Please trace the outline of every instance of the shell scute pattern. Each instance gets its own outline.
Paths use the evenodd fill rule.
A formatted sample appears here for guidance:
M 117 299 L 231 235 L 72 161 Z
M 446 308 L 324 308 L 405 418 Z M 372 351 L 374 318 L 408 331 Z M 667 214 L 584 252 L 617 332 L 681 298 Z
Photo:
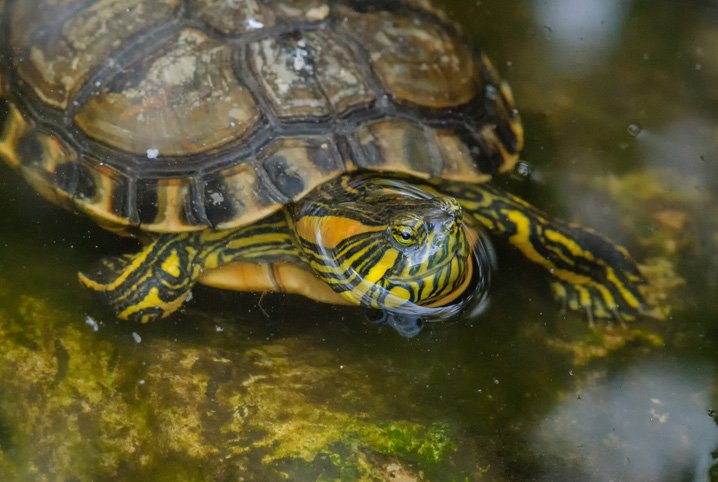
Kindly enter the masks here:
M 300 198 L 314 187 L 336 176 L 344 171 L 344 165 L 330 138 L 317 137 L 281 139 L 274 143 L 264 154 L 263 168 L 271 184 L 279 195 L 276 201 L 280 203 L 286 203 Z
M 281 119 L 290 121 L 294 118 L 325 117 L 341 115 L 352 109 L 370 105 L 374 97 L 363 75 L 359 61 L 347 45 L 327 31 L 320 30 L 310 32 L 294 33 L 264 39 L 250 45 L 249 63 L 260 82 L 270 101 L 273 110 Z
M 270 3 L 258 0 L 190 0 L 189 4 L 190 12 L 211 27 L 227 35 L 238 36 L 256 32 L 263 29 L 270 29 L 289 22 L 314 21 L 321 21 L 326 19 L 330 12 L 330 6 L 328 0 L 286 0 Z
M 156 150 L 160 155 L 175 156 L 188 155 L 206 151 L 244 137 L 259 119 L 260 113 L 251 93 L 237 79 L 233 72 L 231 48 L 225 44 L 208 38 L 206 34 L 192 29 L 184 29 L 160 47 L 148 58 L 140 59 L 93 96 L 77 113 L 75 120 L 79 127 L 89 135 L 119 149 L 141 155 L 147 155 L 148 150 Z
M 101 0 L 91 3 L 84 8 L 79 8 L 83 2 L 75 1 L 23 1 L 13 3 L 11 25 L 23 26 L 12 30 L 11 41 L 13 54 L 24 61 L 16 63 L 19 75 L 33 87 L 36 95 L 46 103 L 60 109 L 68 109 L 71 101 L 88 80 L 92 71 L 99 68 L 134 36 L 163 22 L 169 21 L 177 11 L 179 0 Z
M 348 20 L 343 24 L 347 35 L 356 37 L 366 50 L 372 62 L 372 66 L 386 90 L 396 99 L 416 105 L 433 108 L 448 108 L 467 103 L 476 96 L 481 86 L 480 79 L 476 74 L 476 65 L 472 53 L 466 45 L 439 24 L 420 17 L 400 16 L 387 11 L 371 10 L 364 12 L 341 6 L 338 13 Z
M 48 197 L 68 199 L 103 224 L 162 232 L 235 227 L 260 219 L 333 177 L 354 169 L 384 170 L 481 182 L 515 162 L 522 140 L 506 105 L 511 95 L 480 56 L 474 57 L 456 28 L 427 0 L 398 0 L 394 2 L 346 0 L 187 0 L 10 0 L 0 20 L 0 108 L 6 118 L 0 140 L 0 154 L 20 170 Z M 18 159 L 21 137 L 31 135 L 27 145 L 39 145 L 32 168 Z

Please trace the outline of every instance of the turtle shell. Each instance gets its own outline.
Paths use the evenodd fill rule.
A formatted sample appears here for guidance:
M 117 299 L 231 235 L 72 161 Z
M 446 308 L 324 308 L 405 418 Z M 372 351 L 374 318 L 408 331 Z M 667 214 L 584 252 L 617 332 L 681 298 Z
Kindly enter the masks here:
M 165 232 L 231 228 L 254 221 L 299 198 L 322 182 L 348 171 L 373 170 L 478 182 L 512 166 L 523 143 L 520 121 L 508 86 L 500 80 L 484 55 L 468 46 L 458 27 L 427 0 L 0 0 L 0 156 L 21 172 L 39 192 L 60 203 L 74 206 L 107 226 Z

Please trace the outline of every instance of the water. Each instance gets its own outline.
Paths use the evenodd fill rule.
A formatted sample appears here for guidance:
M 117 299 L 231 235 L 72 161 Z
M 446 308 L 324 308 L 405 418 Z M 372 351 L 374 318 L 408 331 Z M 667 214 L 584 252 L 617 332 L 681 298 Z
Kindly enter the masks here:
M 290 296 L 224 293 L 199 287 L 179 317 L 144 327 L 111 319 L 78 284 L 74 274 L 105 254 L 133 250 L 133 243 L 103 232 L 86 219 L 45 203 L 4 166 L 0 167 L 0 469 L 3 480 L 335 480 L 657 480 L 709 480 L 718 431 L 711 410 L 718 408 L 717 358 L 718 311 L 718 4 L 714 1 L 455 1 L 446 2 L 512 85 L 526 125 L 528 174 L 498 181 L 554 214 L 592 226 L 627 246 L 650 271 L 653 301 L 672 310 L 663 320 L 643 319 L 624 327 L 601 324 L 592 330 L 581 315 L 560 313 L 540 273 L 502 249 L 491 304 L 482 316 L 446 326 L 432 326 L 411 341 L 365 322 L 358 310 L 321 305 Z

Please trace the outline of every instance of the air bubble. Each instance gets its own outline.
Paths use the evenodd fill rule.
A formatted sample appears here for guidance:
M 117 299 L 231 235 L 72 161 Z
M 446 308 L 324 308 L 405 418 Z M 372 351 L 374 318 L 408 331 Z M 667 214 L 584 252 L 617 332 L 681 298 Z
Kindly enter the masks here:
M 85 320 L 85 324 L 90 327 L 92 331 L 97 332 L 99 329 L 99 325 L 96 320 L 89 316 L 87 316 Z
M 527 179 L 531 177 L 533 170 L 532 166 L 528 162 L 524 161 L 520 161 L 516 164 L 515 171 L 516 175 L 523 179 Z
M 627 132 L 633 137 L 636 137 L 642 132 L 642 128 L 637 124 L 629 124 L 627 128 Z

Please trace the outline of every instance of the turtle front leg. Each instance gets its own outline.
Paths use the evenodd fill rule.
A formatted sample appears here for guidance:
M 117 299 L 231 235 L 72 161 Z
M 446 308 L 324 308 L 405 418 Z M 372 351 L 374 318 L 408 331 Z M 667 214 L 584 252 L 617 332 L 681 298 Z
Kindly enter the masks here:
M 624 247 L 615 244 L 593 230 L 553 218 L 520 199 L 495 187 L 484 185 L 452 185 L 442 186 L 442 190 L 456 197 L 468 215 L 492 234 L 504 239 L 519 250 L 527 259 L 541 266 L 548 271 L 553 294 L 566 306 L 575 310 L 585 310 L 590 320 L 594 317 L 612 317 L 632 319 L 645 310 L 645 304 L 638 287 L 646 282 L 641 275 L 635 262 Z
M 188 296 L 192 287 L 204 269 L 198 246 L 198 236 L 195 232 L 178 234 L 160 235 L 148 244 L 138 254 L 103 259 L 95 270 L 79 274 L 79 280 L 86 287 L 100 294 L 118 317 L 144 323 L 168 316 L 179 308 Z
M 138 254 L 103 259 L 95 270 L 79 274 L 79 280 L 86 287 L 100 294 L 118 317 L 145 323 L 168 316 L 177 310 L 187 298 L 191 289 L 204 272 L 234 261 L 265 262 L 276 260 L 294 260 L 298 255 L 283 213 L 278 214 L 251 225 L 232 230 L 217 231 L 207 230 L 199 232 L 158 235 L 143 247 Z

